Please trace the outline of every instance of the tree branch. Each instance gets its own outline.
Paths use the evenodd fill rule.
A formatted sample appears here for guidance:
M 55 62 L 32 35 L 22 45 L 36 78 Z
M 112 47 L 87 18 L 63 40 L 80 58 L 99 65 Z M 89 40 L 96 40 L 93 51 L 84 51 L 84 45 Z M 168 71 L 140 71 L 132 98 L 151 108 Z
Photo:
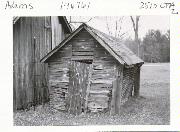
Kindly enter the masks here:
M 107 16 L 106 18 L 106 24 L 109 34 L 110 36 L 111 34 L 108 23 Z
M 93 18 L 92 16 L 86 23 L 90 22 Z
M 130 16 L 131 20 L 133 24 L 133 28 L 135 32 L 136 30 L 136 28 L 134 20 L 132 16 Z
M 138 26 L 140 16 L 136 16 L 136 32 L 138 32 L 138 28 L 139 24 Z

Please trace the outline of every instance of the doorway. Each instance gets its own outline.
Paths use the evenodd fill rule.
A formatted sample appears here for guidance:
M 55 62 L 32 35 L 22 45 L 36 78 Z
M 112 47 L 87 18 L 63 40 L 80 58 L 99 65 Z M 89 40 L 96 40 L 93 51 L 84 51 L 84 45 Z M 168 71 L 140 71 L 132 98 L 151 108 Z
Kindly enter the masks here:
M 70 70 L 69 87 L 68 94 L 69 98 L 68 103 L 69 101 L 69 106 L 68 111 L 69 113 L 78 115 L 79 114 L 87 111 L 87 106 L 89 93 L 90 87 L 91 78 L 92 70 L 92 62 L 91 64 L 88 60 L 88 63 L 83 61 L 72 61 L 71 63 Z

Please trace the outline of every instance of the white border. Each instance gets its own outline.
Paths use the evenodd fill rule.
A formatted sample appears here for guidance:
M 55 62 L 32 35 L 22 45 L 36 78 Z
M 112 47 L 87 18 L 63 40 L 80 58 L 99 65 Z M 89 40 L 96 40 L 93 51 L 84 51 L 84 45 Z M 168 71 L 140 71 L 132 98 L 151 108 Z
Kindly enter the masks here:
M 179 101 L 180 93 L 180 80 L 179 82 L 180 74 L 180 19 L 179 15 L 172 15 L 169 10 L 162 9 L 150 10 L 139 10 L 139 0 L 104 0 L 89 0 L 92 4 L 90 9 L 86 11 L 82 10 L 69 11 L 65 10 L 60 10 L 58 6 L 61 0 L 13 0 L 16 2 L 28 3 L 29 2 L 35 6 L 35 10 L 20 10 L 16 9 L 10 10 L 5 10 L 4 8 L 5 0 L 0 1 L 0 13 L 1 17 L 0 24 L 1 25 L 0 32 L 1 35 L 0 40 L 1 44 L 0 53 L 1 66 L 0 64 L 0 80 L 1 84 L 0 101 L 1 106 L 0 113 L 0 131 L 29 131 L 35 130 L 38 131 L 51 131 L 55 132 L 58 131 L 85 131 L 89 132 L 94 131 L 111 131 L 115 130 L 120 131 L 161 131 L 175 131 L 180 130 L 180 99 Z M 13 91 L 12 87 L 13 77 L 12 72 L 13 74 L 13 54 L 12 21 L 12 17 L 17 15 L 28 16 L 46 16 L 50 15 L 53 16 L 64 15 L 93 16 L 105 16 L 112 15 L 110 16 L 127 15 L 171 15 L 170 19 L 171 35 L 171 50 L 170 78 L 171 108 L 171 116 L 170 125 L 119 125 L 107 126 L 109 125 L 101 126 L 67 126 L 41 127 L 21 127 L 13 126 L 13 113 L 12 104 Z M 176 6 L 180 14 L 180 2 L 175 0 Z M 160 0 L 157 1 L 152 0 L 155 2 L 164 2 Z

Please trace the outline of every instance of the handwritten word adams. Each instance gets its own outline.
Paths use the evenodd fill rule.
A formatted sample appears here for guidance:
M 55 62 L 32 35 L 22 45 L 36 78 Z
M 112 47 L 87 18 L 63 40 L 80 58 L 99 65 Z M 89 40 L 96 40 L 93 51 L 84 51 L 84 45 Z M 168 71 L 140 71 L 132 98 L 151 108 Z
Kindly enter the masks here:
M 5 5 L 5 9 L 33 9 L 34 8 L 32 3 L 17 3 L 13 1 L 9 2 L 11 1 L 7 1 Z

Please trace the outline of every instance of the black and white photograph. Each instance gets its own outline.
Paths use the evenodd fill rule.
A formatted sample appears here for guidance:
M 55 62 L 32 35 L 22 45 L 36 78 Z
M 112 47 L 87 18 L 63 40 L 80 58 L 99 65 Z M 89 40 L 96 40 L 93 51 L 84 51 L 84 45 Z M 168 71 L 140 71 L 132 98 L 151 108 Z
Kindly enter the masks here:
M 170 17 L 167 15 L 133 15 L 131 16 L 14 16 L 12 20 L 13 34 L 13 126 L 74 126 L 97 125 L 170 125 Z

